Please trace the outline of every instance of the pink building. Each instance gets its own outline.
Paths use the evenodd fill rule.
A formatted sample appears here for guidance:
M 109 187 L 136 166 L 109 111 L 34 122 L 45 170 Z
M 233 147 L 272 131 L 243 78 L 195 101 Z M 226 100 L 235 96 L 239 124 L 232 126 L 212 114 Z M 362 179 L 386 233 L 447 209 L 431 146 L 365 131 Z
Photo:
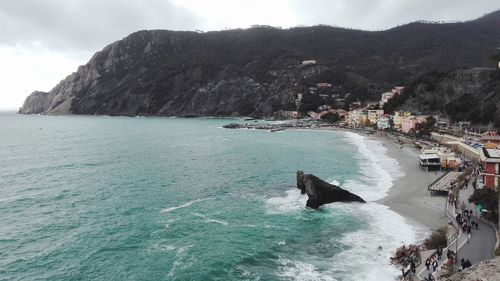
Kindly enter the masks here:
M 415 125 L 421 122 L 421 119 L 415 116 L 412 116 L 405 118 L 402 120 L 401 127 L 403 133 L 408 133 L 413 129 L 415 128 Z

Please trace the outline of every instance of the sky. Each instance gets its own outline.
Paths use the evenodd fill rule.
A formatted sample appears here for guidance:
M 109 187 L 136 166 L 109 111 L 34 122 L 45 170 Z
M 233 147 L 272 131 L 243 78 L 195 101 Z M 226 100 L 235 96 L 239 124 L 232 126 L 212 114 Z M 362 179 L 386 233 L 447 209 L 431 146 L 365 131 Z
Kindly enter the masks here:
M 441 21 L 452 21 L 471 20 L 493 11 L 500 9 L 500 0 L 104 0 L 0 0 L 0 109 L 20 107 L 27 95 L 36 90 L 49 91 L 60 81 L 76 70 L 78 66 L 86 63 L 95 52 L 135 31 L 147 29 L 194 30 L 207 31 L 249 27 L 254 24 L 287 27 L 322 24 L 369 30 L 381 30 L 418 20 Z

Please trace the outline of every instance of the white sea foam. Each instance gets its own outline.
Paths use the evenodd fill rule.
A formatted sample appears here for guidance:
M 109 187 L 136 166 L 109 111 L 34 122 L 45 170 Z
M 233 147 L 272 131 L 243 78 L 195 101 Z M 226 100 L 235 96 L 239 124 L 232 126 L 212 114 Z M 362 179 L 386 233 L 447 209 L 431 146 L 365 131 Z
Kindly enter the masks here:
M 162 213 L 166 213 L 179 209 L 188 207 L 195 203 L 204 201 L 214 199 L 212 198 L 202 198 L 204 199 L 199 199 L 187 202 L 187 203 L 181 205 L 168 208 L 163 209 L 159 212 Z
M 379 141 L 367 138 L 357 134 L 349 132 L 344 132 L 349 141 L 357 146 L 359 154 L 353 155 L 358 161 L 360 169 L 359 171 L 362 175 L 361 179 L 354 179 L 346 181 L 344 185 L 345 188 L 359 195 L 368 201 L 372 201 L 380 199 L 386 196 L 388 192 L 393 185 L 393 181 L 398 178 L 404 176 L 404 172 L 400 168 L 398 161 L 387 156 L 387 148 Z
M 180 247 L 176 249 L 176 257 L 172 264 L 172 267 L 167 275 L 167 277 L 174 277 L 177 271 L 189 268 L 193 265 L 192 261 L 185 260 L 187 259 L 189 255 L 188 256 L 189 249 L 194 245 L 188 245 L 186 246 Z
M 398 269 L 390 265 L 390 257 L 395 250 L 403 244 L 415 243 L 417 239 L 417 227 L 408 224 L 403 217 L 392 211 L 386 206 L 373 202 L 369 202 L 365 204 L 356 205 L 348 209 L 355 215 L 367 221 L 367 228 L 348 234 L 341 239 L 341 243 L 351 246 L 335 258 L 335 266 L 345 273 L 346 280 L 394 280 L 400 273 Z M 346 132 L 346 136 L 350 142 L 357 146 L 359 154 L 354 156 L 358 161 L 362 177 L 346 181 L 343 187 L 359 195 L 369 201 L 377 200 L 385 197 L 392 186 L 394 180 L 405 175 L 400 168 L 398 161 L 387 156 L 387 149 L 380 141 L 369 139 L 354 133 Z M 381 246 L 381 251 L 377 248 Z M 365 270 L 356 270 L 360 268 Z
M 386 206 L 370 201 L 374 201 L 385 197 L 392 186 L 394 180 L 405 175 L 400 168 L 397 160 L 391 158 L 386 155 L 387 149 L 380 141 L 369 139 L 354 133 L 346 132 L 345 137 L 358 148 L 358 154 L 353 155 L 359 164 L 359 176 L 344 182 L 342 187 L 361 196 L 369 202 L 365 204 L 347 204 L 340 203 L 329 205 L 325 205 L 324 208 L 338 208 L 339 204 L 343 204 L 341 209 L 365 222 L 363 229 L 344 235 L 339 241 L 348 247 L 344 250 L 327 261 L 332 266 L 331 270 L 318 270 L 316 266 L 302 261 L 280 260 L 281 266 L 279 270 L 279 275 L 292 280 L 334 280 L 338 278 L 342 280 L 395 280 L 400 273 L 398 269 L 390 264 L 390 257 L 395 250 L 403 244 L 415 243 L 417 239 L 417 232 L 422 230 L 408 224 L 403 217 L 392 211 Z M 265 202 L 269 213 L 289 213 L 303 210 L 308 196 L 302 196 L 295 189 L 287 190 L 285 197 L 272 197 Z M 334 179 L 331 184 L 340 185 Z M 307 259 L 314 260 L 314 256 Z M 377 248 L 381 246 L 381 251 Z
M 193 215 L 201 218 L 206 222 L 211 222 L 220 224 L 224 225 L 228 225 L 228 222 L 223 221 L 209 218 L 202 214 L 198 213 L 192 213 Z
M 403 217 L 392 211 L 386 206 L 372 202 L 364 204 L 358 204 L 352 208 L 347 209 L 354 216 L 359 217 L 367 222 L 366 228 L 347 234 L 340 239 L 341 243 L 347 246 L 345 250 L 339 253 L 332 261 L 335 265 L 336 273 L 333 275 L 343 277 L 344 280 L 395 280 L 400 273 L 398 269 L 390 265 L 390 257 L 398 247 L 404 244 L 414 243 L 416 238 L 414 227 L 407 225 Z
M 286 280 L 309 281 L 335 281 L 337 280 L 325 273 L 318 270 L 314 265 L 307 263 L 299 261 L 294 261 L 280 258 L 278 263 L 280 263 L 278 275 L 281 277 L 286 278 Z
M 294 189 L 287 190 L 284 197 L 271 197 L 266 200 L 266 209 L 268 214 L 278 214 L 298 212 L 304 209 L 308 198 L 307 195 L 302 195 L 299 189 L 293 188 Z

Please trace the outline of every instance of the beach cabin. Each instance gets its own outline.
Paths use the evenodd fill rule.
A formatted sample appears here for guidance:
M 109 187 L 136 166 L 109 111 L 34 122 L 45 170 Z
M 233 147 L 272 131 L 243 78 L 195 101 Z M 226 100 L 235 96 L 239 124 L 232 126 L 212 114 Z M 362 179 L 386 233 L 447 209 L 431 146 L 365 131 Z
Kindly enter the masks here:
M 422 154 L 418 156 L 420 166 L 421 166 L 427 169 L 439 169 L 441 165 L 441 161 L 439 156 L 437 154 L 431 153 L 429 154 Z

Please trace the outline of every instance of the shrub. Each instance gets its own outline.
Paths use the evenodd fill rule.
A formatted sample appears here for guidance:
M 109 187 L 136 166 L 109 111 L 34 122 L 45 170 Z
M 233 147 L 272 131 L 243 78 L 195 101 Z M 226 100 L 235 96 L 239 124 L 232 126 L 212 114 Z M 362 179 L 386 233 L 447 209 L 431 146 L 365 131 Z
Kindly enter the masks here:
M 446 247 L 448 242 L 447 235 L 447 229 L 446 227 L 442 227 L 433 231 L 431 234 L 429 238 L 425 239 L 424 244 L 425 245 L 427 249 L 435 249 L 439 247 Z
M 498 194 L 496 191 L 489 188 L 483 188 L 481 189 L 476 189 L 473 193 L 468 200 L 471 203 L 477 204 L 481 204 L 484 208 L 488 210 L 488 212 L 482 214 L 484 218 L 494 223 L 498 223 Z

